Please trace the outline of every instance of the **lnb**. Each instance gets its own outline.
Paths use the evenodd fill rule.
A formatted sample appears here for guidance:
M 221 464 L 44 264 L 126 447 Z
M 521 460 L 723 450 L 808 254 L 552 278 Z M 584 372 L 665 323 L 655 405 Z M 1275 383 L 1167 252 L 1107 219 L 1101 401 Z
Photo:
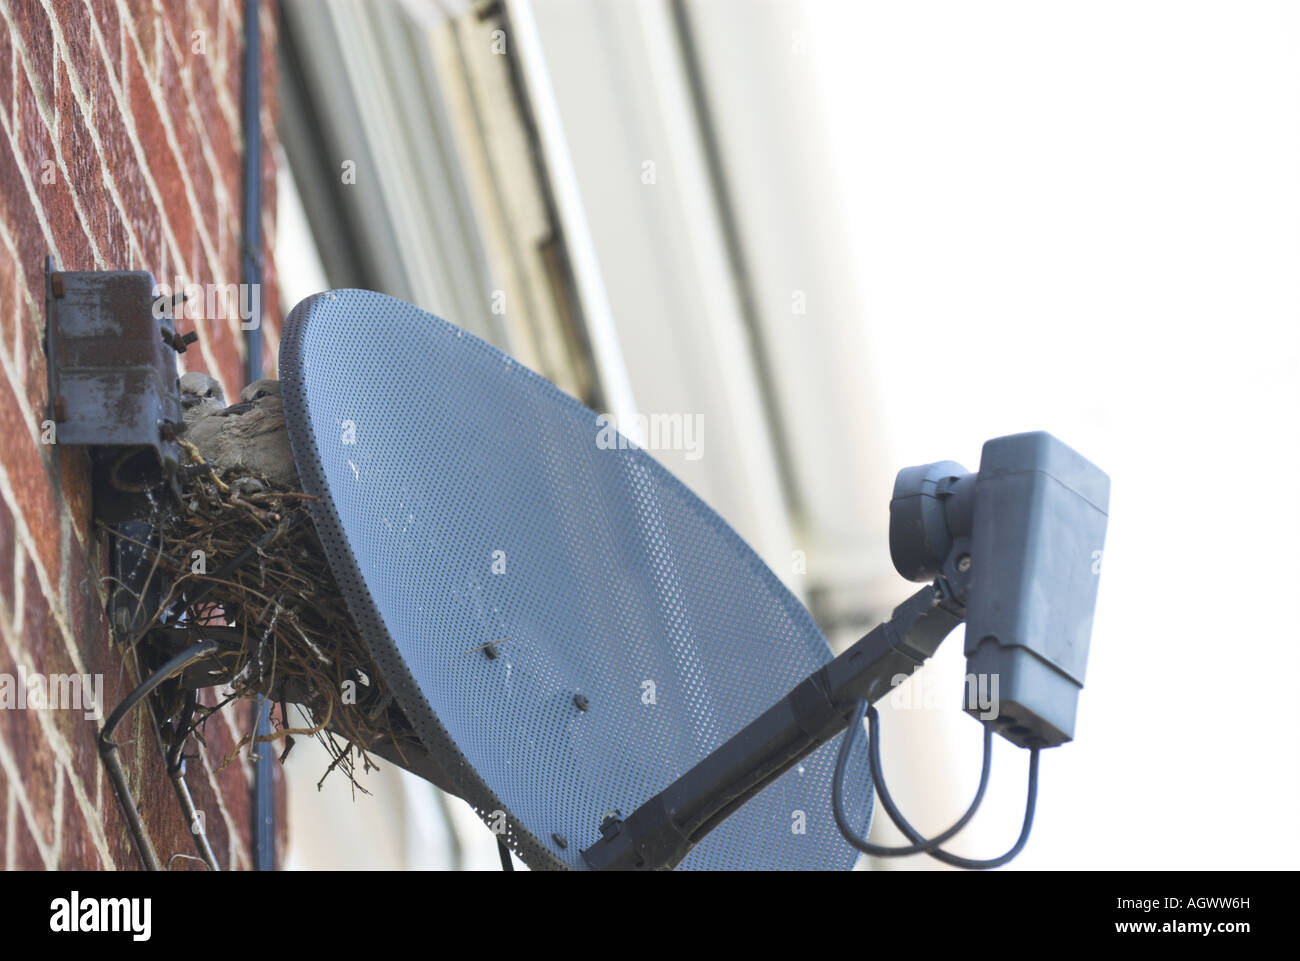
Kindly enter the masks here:
M 898 473 L 891 502 L 890 546 L 893 563 L 903 577 L 912 581 L 942 580 L 965 605 L 967 670 L 982 692 L 993 697 L 992 711 L 984 697 L 966 702 L 966 710 L 1021 747 L 1054 747 L 1073 739 L 1078 694 L 1084 679 L 1108 516 L 1109 477 L 1096 466 L 1046 432 L 1030 432 L 993 439 L 984 444 L 978 473 L 972 474 L 951 460 L 905 469 Z

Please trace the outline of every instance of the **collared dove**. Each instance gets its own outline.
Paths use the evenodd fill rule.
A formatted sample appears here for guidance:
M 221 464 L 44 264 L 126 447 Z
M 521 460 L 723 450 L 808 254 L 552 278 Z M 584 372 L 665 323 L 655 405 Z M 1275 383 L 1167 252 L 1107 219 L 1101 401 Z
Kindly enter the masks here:
M 281 390 L 279 380 L 264 378 L 248 385 L 240 391 L 240 402 L 232 405 L 223 412 L 223 416 L 241 415 L 253 409 L 256 403 L 264 398 L 273 398 L 277 400 L 281 399 Z
M 299 483 L 288 439 L 278 380 L 260 380 L 243 389 L 240 402 L 198 420 L 187 432 L 189 441 L 195 445 L 204 459 L 222 475 L 233 472 L 244 477 L 254 477 L 280 489 L 298 489 Z
M 179 380 L 183 418 L 187 433 L 191 433 L 198 422 L 224 409 L 225 405 L 224 392 L 220 383 L 209 374 L 195 371 L 185 373 Z
M 220 383 L 211 375 L 197 371 L 184 373 L 179 380 L 183 417 L 185 428 L 184 439 L 201 447 L 200 437 L 215 436 L 220 427 L 213 418 L 225 408 L 225 395 Z
M 182 407 L 187 411 L 197 407 L 222 409 L 225 405 L 224 391 L 219 381 L 207 373 L 195 371 L 186 373 L 179 378 Z
M 269 378 L 264 378 L 249 384 L 240 391 L 240 400 L 251 402 L 267 396 L 281 397 L 281 385 L 277 379 Z
M 199 371 L 190 371 L 181 375 L 181 405 L 182 415 L 185 419 L 185 440 L 202 449 L 205 438 L 215 437 L 221 429 L 221 423 L 213 418 L 226 409 L 226 394 L 216 377 Z

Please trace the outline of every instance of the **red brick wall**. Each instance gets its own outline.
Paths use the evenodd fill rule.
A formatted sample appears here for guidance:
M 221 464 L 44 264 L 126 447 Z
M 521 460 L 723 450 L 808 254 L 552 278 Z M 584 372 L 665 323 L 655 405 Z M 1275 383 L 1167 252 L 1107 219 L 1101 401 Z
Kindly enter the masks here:
M 86 453 L 40 443 L 40 424 L 47 416 L 46 360 L 41 345 L 44 322 L 44 258 L 50 254 L 59 270 L 150 270 L 159 282 L 238 284 L 240 271 L 242 148 L 241 122 L 242 4 L 226 0 L 0 0 L 0 673 L 103 674 L 105 714 L 136 684 L 138 665 L 111 645 L 103 608 L 107 559 L 104 538 L 93 529 Z M 100 722 L 75 710 L 0 710 L 0 866 L 7 868 L 137 868 L 139 861 L 95 747 Z M 207 725 L 207 744 L 189 765 L 189 784 L 222 868 L 249 867 L 252 768 L 245 758 L 215 773 L 249 723 L 249 711 L 226 712 Z M 149 728 L 149 714 L 138 709 L 116 736 L 159 859 L 175 868 L 194 867 L 195 848 Z M 268 0 L 262 5 L 263 189 L 265 361 L 273 371 L 279 313 L 270 243 L 275 228 L 275 9 Z M 181 322 L 200 334 L 182 362 L 217 375 L 231 397 L 243 384 L 243 337 L 238 318 Z

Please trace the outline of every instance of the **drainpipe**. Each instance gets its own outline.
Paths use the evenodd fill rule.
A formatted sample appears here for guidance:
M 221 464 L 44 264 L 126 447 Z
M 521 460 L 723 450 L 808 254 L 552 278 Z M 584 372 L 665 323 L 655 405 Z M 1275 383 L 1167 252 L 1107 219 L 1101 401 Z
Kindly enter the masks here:
M 242 122 L 245 148 L 243 176 L 241 281 L 249 295 L 246 301 L 255 313 L 247 320 L 246 340 L 246 380 L 250 383 L 262 377 L 261 289 L 262 275 L 261 190 L 261 166 L 262 146 L 260 121 L 261 79 L 260 0 L 244 0 L 244 49 L 242 95 Z M 275 817 L 273 783 L 273 751 L 269 742 L 255 742 L 255 758 L 253 804 L 253 860 L 256 871 L 275 870 Z M 270 701 L 260 697 L 257 702 L 256 734 L 260 736 L 270 734 Z

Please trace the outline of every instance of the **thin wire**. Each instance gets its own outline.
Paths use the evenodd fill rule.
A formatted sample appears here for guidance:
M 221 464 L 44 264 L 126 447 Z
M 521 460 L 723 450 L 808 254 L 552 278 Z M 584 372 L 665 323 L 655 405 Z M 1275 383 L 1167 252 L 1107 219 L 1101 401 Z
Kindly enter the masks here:
M 499 837 L 497 841 L 499 855 L 503 871 L 511 872 L 515 871 L 509 848 Z
M 1032 828 L 1037 793 L 1040 747 L 1031 747 L 1025 817 L 1020 835 L 1012 848 L 999 857 L 985 860 L 977 860 L 960 857 L 936 847 L 925 852 L 932 857 L 951 866 L 974 870 L 982 870 L 999 867 L 1015 858 L 1025 846 Z M 898 828 L 913 842 L 926 844 L 926 839 L 902 816 L 887 789 L 881 768 L 879 750 L 879 716 L 873 706 L 866 710 L 869 722 L 870 756 L 871 771 L 876 790 L 885 809 Z
M 869 855 L 879 857 L 896 857 L 928 852 L 960 832 L 976 813 L 984 797 L 990 776 L 992 751 L 992 729 L 986 725 L 983 743 L 983 759 L 979 785 L 974 799 L 964 814 L 948 829 L 931 839 L 907 846 L 891 847 L 873 844 L 854 831 L 848 821 L 843 804 L 843 784 L 850 755 L 862 731 L 862 721 L 868 710 L 867 700 L 861 698 L 855 706 L 854 715 L 839 751 L 832 784 L 833 813 L 840 831 L 853 847 Z M 873 749 L 879 739 L 873 734 L 871 740 Z

